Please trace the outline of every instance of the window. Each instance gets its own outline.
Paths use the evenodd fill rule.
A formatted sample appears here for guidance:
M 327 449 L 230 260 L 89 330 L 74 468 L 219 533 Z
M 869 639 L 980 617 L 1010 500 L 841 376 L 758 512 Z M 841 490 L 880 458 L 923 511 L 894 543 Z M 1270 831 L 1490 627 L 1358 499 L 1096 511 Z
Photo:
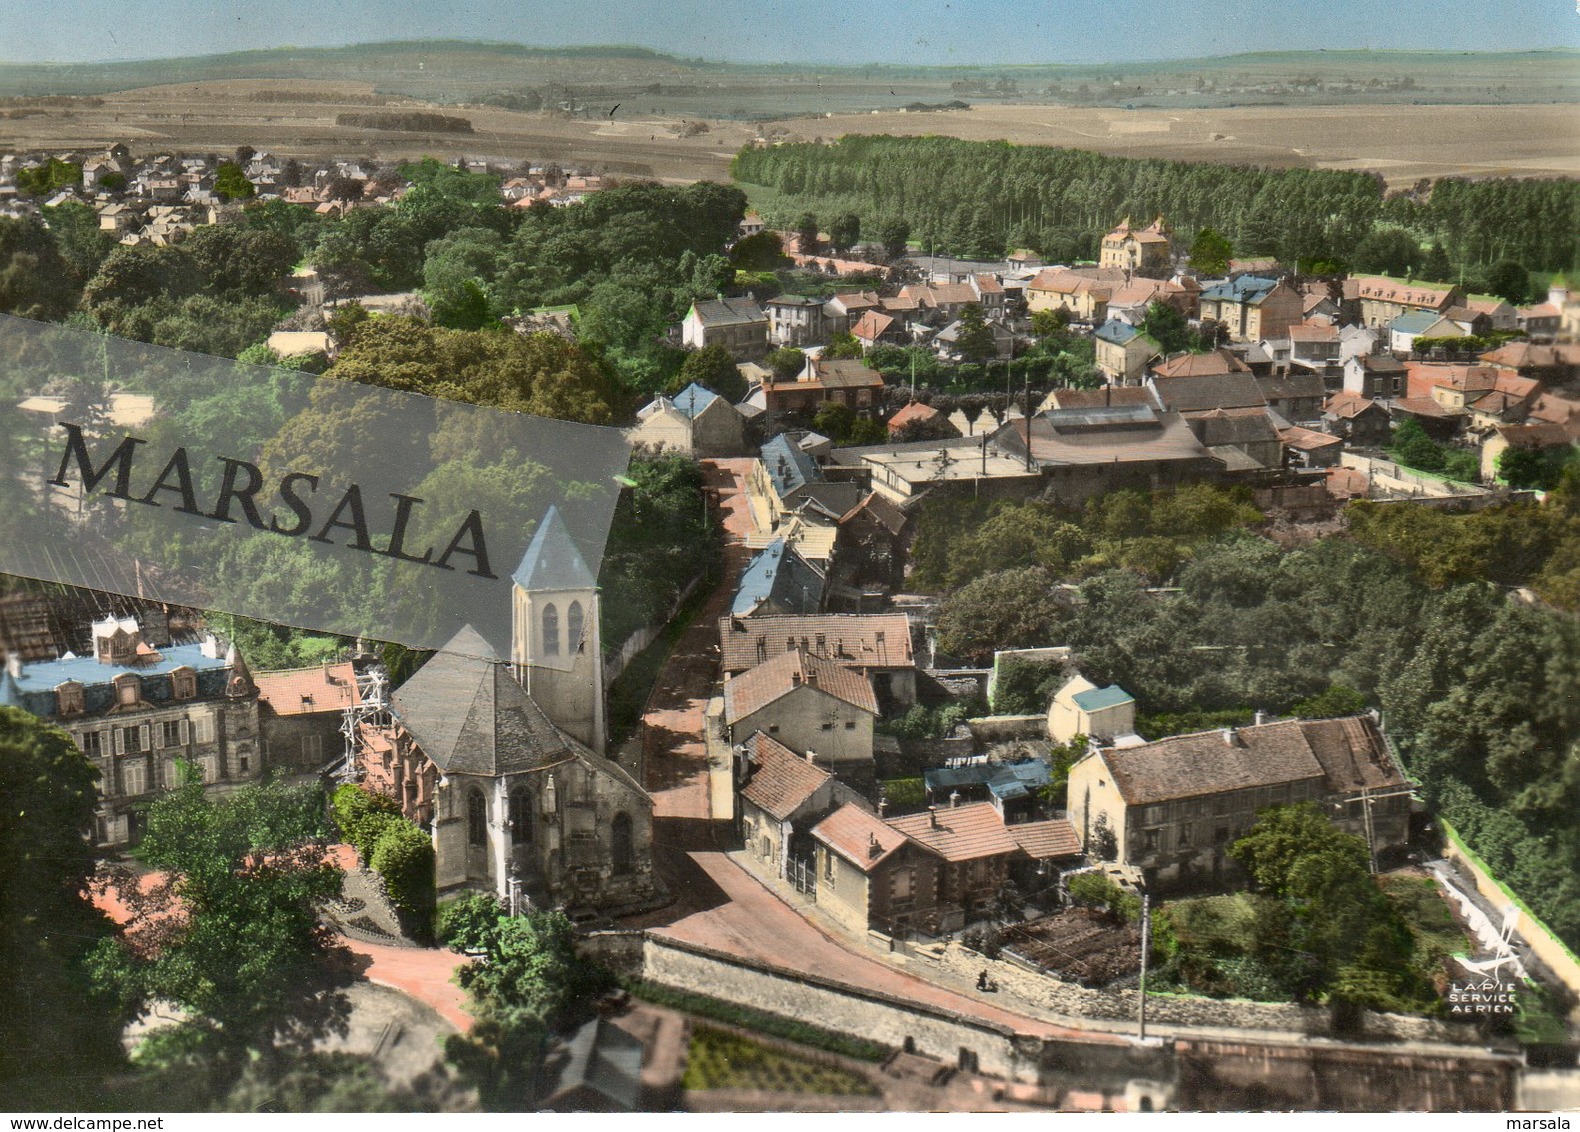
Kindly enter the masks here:
M 221 779 L 219 760 L 217 756 L 206 756 L 199 760 L 197 766 L 201 773 L 201 781 L 208 783 L 214 783 Z
M 238 771 L 242 774 L 247 774 L 250 770 L 250 755 L 243 753 L 238 756 Z
M 215 735 L 214 718 L 210 715 L 205 715 L 196 716 L 192 721 L 195 742 L 201 744 L 211 743 L 215 741 Z
M 84 692 L 82 684 L 73 681 L 68 681 L 56 687 L 57 713 L 63 716 L 67 716 L 80 713 L 84 710 Z
M 1160 829 L 1149 829 L 1144 831 L 1143 835 L 1144 843 L 1143 847 L 1146 852 L 1158 852 L 1161 844 Z
M 579 654 L 583 651 L 584 617 L 583 608 L 580 602 L 574 600 L 567 610 L 566 629 L 566 640 L 568 653 Z
M 833 731 L 833 721 L 825 721 L 820 725 L 822 731 Z
M 133 796 L 145 793 L 148 789 L 146 767 L 142 759 L 127 761 L 121 764 L 121 779 L 124 791 L 127 796 Z
M 631 817 L 624 812 L 619 812 L 613 819 L 611 833 L 611 849 L 612 867 L 614 875 L 628 875 L 633 869 L 634 859 Z
M 185 746 L 189 740 L 189 726 L 187 720 L 170 720 L 160 723 L 158 734 L 160 747 L 170 747 Z
M 825 880 L 833 882 L 835 873 L 835 858 L 832 852 L 825 850 L 824 854 L 825 868 L 824 872 Z
M 1180 847 L 1187 847 L 1191 845 L 1192 829 L 1192 823 L 1187 821 L 1180 824 L 1179 831 L 1178 843 Z
M 541 629 L 543 652 L 545 656 L 560 656 L 559 614 L 555 604 L 549 603 L 544 607 L 541 617 Z
M 519 845 L 530 844 L 533 838 L 532 819 L 532 799 L 528 788 L 523 786 L 513 789 L 509 796 L 509 817 L 513 842 Z
M 162 761 L 163 786 L 167 789 L 176 789 L 181 783 L 181 767 L 176 759 L 172 758 Z
M 322 760 L 322 736 L 316 735 L 303 736 L 301 749 L 303 762 L 314 763 Z
M 779 726 L 776 724 L 771 724 L 768 728 L 768 733 L 771 735 L 779 733 Z
M 133 675 L 123 675 L 116 678 L 114 682 L 117 704 L 121 706 L 134 706 L 140 701 L 140 679 Z
M 178 700 L 192 699 L 196 694 L 196 674 L 192 669 L 183 667 L 175 670 L 171 673 L 172 693 L 173 697 Z
M 86 756 L 93 757 L 101 757 L 104 753 L 104 733 L 99 731 L 88 731 L 81 734 L 80 739 L 80 746 Z
M 891 897 L 896 900 L 907 900 L 912 897 L 914 877 L 913 870 L 907 868 L 896 870 L 892 877 Z
M 467 818 L 468 842 L 470 846 L 480 848 L 486 845 L 487 822 L 486 803 L 481 791 L 473 787 L 467 794 Z
M 1227 842 L 1229 837 L 1229 829 L 1225 826 L 1219 826 L 1215 829 L 1214 840 L 1215 844 L 1221 845 Z
M 852 731 L 856 729 L 856 723 L 853 721 L 845 721 L 844 726 L 845 730 Z
M 148 745 L 147 727 L 132 726 L 115 729 L 115 754 L 134 754 L 147 749 Z

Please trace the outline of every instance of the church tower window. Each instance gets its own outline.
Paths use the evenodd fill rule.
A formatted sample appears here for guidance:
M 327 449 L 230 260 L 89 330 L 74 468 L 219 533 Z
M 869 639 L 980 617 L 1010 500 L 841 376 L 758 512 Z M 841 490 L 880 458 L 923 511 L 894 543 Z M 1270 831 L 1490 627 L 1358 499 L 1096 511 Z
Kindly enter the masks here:
M 551 602 L 544 606 L 541 619 L 543 652 L 545 656 L 560 656 L 559 615 L 556 606 Z

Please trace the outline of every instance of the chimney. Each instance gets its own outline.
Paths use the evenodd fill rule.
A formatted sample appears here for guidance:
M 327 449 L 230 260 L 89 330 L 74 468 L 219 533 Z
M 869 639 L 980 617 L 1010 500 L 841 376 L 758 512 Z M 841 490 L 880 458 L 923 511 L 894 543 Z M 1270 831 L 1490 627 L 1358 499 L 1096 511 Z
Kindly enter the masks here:
M 868 850 L 869 858 L 876 858 L 882 855 L 882 847 L 874 833 L 869 832 L 869 845 Z
M 877 814 L 881 820 L 885 815 L 887 807 L 887 798 L 880 796 L 877 803 Z
M 1228 746 L 1233 747 L 1241 745 L 1235 728 L 1230 727 L 1222 728 L 1222 736 L 1224 743 Z
M 1259 709 L 1254 714 L 1254 725 L 1260 726 L 1267 722 L 1267 713 Z
M 960 794 L 958 790 L 954 790 L 949 796 L 950 808 L 957 808 L 960 800 Z
M 938 829 L 942 828 L 938 818 L 937 808 L 934 806 L 930 806 L 929 809 L 930 824 L 932 829 Z
M 13 679 L 20 679 L 23 671 L 23 662 L 20 654 L 9 650 L 6 654 L 5 665 L 6 673 Z
M 816 758 L 816 754 L 815 750 L 809 749 L 805 753 L 805 757 L 808 763 L 815 765 Z

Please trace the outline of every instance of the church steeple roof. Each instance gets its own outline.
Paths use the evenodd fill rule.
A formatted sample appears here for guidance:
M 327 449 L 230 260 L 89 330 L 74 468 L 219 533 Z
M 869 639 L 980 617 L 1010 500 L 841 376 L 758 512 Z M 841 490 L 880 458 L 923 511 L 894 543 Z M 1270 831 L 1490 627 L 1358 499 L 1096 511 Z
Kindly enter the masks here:
M 539 525 L 520 564 L 513 575 L 513 580 L 521 589 L 529 591 L 594 589 L 596 581 L 576 546 L 565 523 L 556 506 L 551 504 Z

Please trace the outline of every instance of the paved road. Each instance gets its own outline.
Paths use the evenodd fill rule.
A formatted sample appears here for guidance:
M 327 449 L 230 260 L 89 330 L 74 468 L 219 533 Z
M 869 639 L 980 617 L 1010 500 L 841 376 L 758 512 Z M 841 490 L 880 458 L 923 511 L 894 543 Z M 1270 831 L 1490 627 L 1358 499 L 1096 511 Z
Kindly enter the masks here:
M 661 874 L 678 899 L 672 905 L 627 924 L 803 972 L 828 975 L 1041 1036 L 1123 1043 L 1124 1038 L 1064 1028 L 1001 1008 L 902 972 L 824 933 L 728 857 L 719 847 L 730 834 L 712 823 L 702 717 L 718 674 L 717 618 L 725 612 L 736 579 L 749 554 L 742 541 L 750 526 L 744 482 L 752 460 L 708 461 L 708 485 L 716 494 L 727 537 L 723 580 L 680 641 L 660 676 L 644 720 L 648 786 L 655 799 L 655 859 Z

